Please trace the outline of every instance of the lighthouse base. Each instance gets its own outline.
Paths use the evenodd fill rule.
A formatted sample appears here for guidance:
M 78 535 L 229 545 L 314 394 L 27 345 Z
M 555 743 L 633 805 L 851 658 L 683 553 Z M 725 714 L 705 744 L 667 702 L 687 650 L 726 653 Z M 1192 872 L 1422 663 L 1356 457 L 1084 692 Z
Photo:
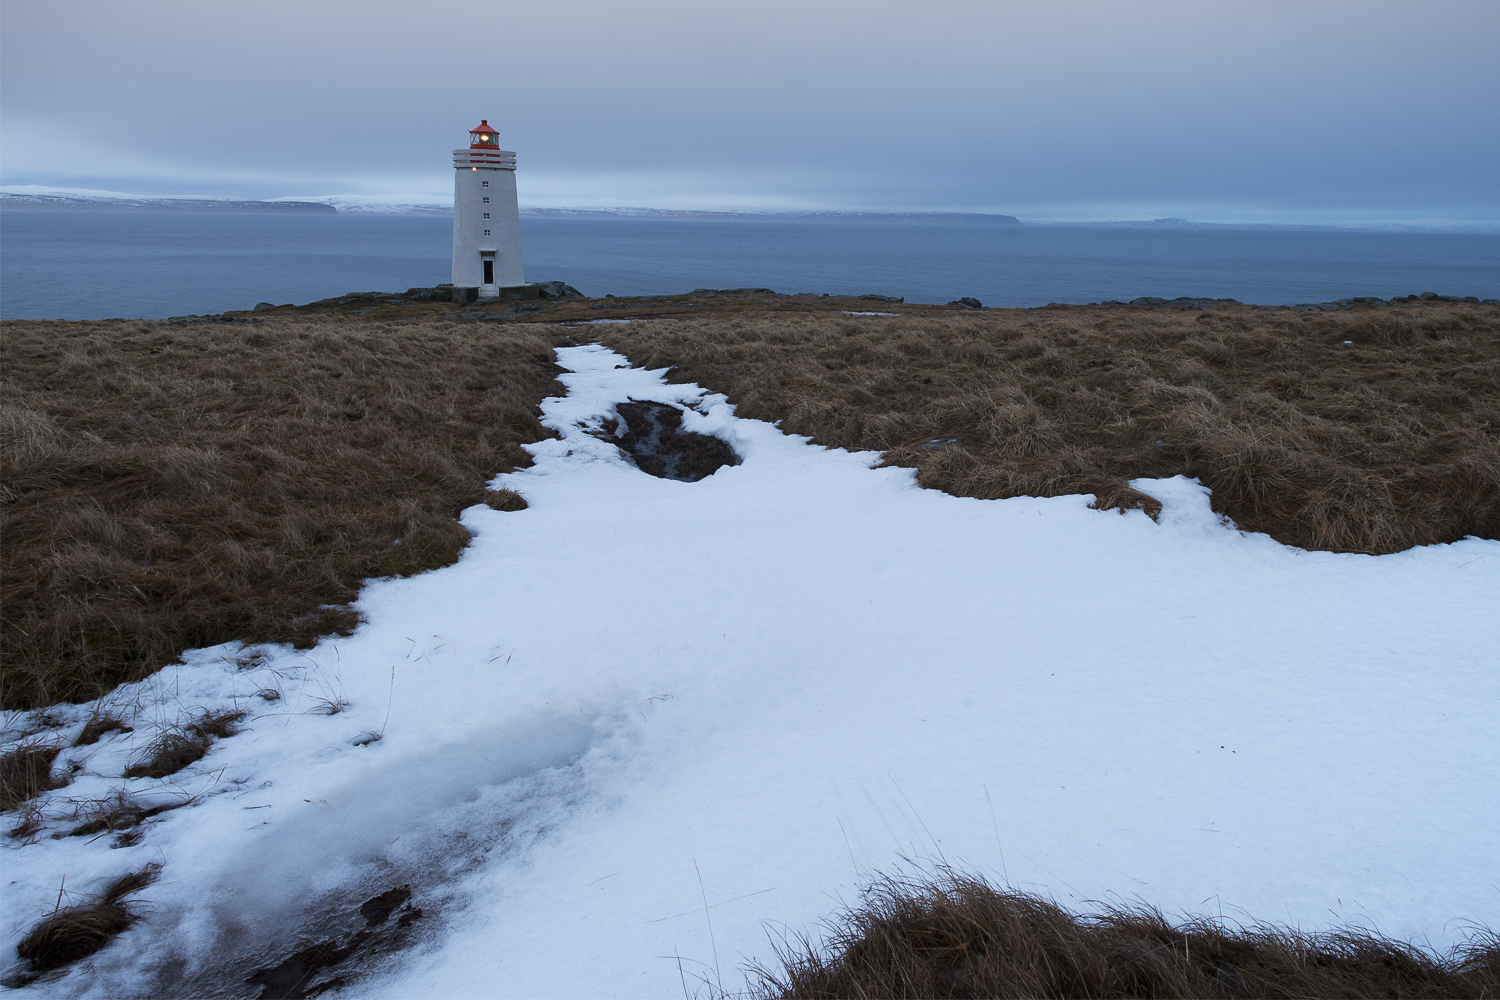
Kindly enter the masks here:
M 454 302 L 503 301 L 534 299 L 545 297 L 535 283 L 515 286 L 485 285 L 473 286 L 452 285 L 436 287 L 439 292 L 451 289 L 449 300 Z

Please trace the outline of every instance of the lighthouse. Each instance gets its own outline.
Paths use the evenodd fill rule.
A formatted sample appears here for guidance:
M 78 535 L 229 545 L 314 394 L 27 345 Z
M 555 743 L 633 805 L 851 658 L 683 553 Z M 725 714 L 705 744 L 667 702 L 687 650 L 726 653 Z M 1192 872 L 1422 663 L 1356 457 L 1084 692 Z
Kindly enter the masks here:
M 454 287 L 478 288 L 478 298 L 498 298 L 500 288 L 524 285 L 515 172 L 516 153 L 498 149 L 498 133 L 484 120 L 470 132 L 470 147 L 452 151 L 455 173 L 452 280 Z

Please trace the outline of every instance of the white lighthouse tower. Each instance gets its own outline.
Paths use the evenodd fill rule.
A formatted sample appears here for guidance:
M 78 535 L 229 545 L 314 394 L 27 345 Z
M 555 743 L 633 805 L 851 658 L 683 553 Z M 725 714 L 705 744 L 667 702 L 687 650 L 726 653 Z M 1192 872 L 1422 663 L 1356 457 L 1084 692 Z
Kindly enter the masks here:
M 453 150 L 455 173 L 452 280 L 454 287 L 478 287 L 478 298 L 496 298 L 500 287 L 524 285 L 515 171 L 517 154 L 498 149 L 498 133 L 484 120 L 470 132 L 471 143 L 468 149 Z

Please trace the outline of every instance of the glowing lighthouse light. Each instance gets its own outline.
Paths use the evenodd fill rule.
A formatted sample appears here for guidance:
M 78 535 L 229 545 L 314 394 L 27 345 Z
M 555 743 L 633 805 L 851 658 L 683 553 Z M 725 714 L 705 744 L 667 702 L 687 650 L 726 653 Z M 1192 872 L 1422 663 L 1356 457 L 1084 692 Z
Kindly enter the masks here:
M 515 153 L 499 149 L 499 133 L 484 120 L 470 132 L 470 148 L 453 150 L 455 176 L 452 282 L 455 288 L 477 288 L 479 298 L 496 298 L 500 288 L 524 285 L 515 174 L 516 162 Z

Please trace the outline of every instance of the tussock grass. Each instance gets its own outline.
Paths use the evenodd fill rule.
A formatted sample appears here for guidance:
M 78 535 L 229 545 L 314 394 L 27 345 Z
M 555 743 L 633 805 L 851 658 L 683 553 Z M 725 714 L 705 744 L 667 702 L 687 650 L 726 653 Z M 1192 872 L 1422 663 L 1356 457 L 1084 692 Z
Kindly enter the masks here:
M 226 710 L 215 713 L 204 712 L 178 729 L 167 730 L 147 746 L 142 757 L 126 769 L 123 776 L 128 779 L 142 777 L 156 779 L 167 777 L 202 759 L 210 750 L 214 739 L 231 737 L 239 732 L 238 724 L 248 713 L 238 710 Z
M 149 745 L 141 759 L 127 767 L 123 776 L 127 778 L 147 778 L 158 779 L 170 776 L 200 760 L 208 753 L 212 741 L 206 734 L 190 731 L 167 731 Z
M 142 890 L 155 881 L 160 869 L 156 864 L 124 875 L 111 884 L 94 900 L 87 904 L 58 909 L 36 925 L 17 946 L 18 955 L 29 963 L 32 976 L 73 963 L 97 952 L 117 935 L 132 926 L 139 918 L 125 901 L 125 897 Z M 24 985 L 27 976 L 19 981 L 5 985 Z
M 66 778 L 53 778 L 52 766 L 61 749 L 56 745 L 22 742 L 0 756 L 0 812 L 19 808 L 41 793 L 65 786 L 68 782 Z
M 124 720 L 115 715 L 101 711 L 88 718 L 73 746 L 95 745 L 103 737 L 113 732 L 130 733 L 134 731 Z
M 741 415 L 770 420 L 825 445 L 885 452 L 886 462 L 915 468 L 922 485 L 963 496 L 986 498 L 1094 493 L 1101 508 L 1158 510 L 1154 501 L 1127 486 L 1130 479 L 1186 474 L 1212 488 L 1213 507 L 1242 526 L 1302 548 L 1374 554 L 1476 536 L 1500 538 L 1500 307 L 1473 304 L 1411 303 L 1322 314 L 1240 307 L 1185 312 L 1116 307 L 935 312 L 888 318 L 786 312 L 613 326 L 598 333 L 603 342 L 645 367 L 675 366 L 672 377 L 727 393 Z
M 508 489 L 500 490 L 485 490 L 484 503 L 494 509 L 503 512 L 514 512 L 526 509 L 528 505 L 524 497 L 518 492 Z
M 226 709 L 215 712 L 205 711 L 191 721 L 187 727 L 188 731 L 204 738 L 229 738 L 240 732 L 238 724 L 248 715 L 246 711 L 235 709 Z
M 1092 915 L 1077 915 L 1040 896 L 991 886 L 982 879 L 951 873 L 933 880 L 881 880 L 867 890 L 863 903 L 835 918 L 826 946 L 804 940 L 783 952 L 781 970 L 758 968 L 758 996 L 818 1000 L 833 998 L 1230 997 L 1282 998 L 1367 997 L 1491 997 L 1500 995 L 1500 939 L 1484 933 L 1448 955 L 1438 956 L 1357 928 L 1319 934 L 1272 926 L 1238 928 L 1204 918 L 1174 925 L 1150 907 L 1114 907 Z
M 455 514 L 484 499 L 486 479 L 530 461 L 519 445 L 548 435 L 536 419 L 536 405 L 554 389 L 553 336 L 519 328 L 407 319 L 378 320 L 314 314 L 278 316 L 256 324 L 8 321 L 0 326 L 5 358 L 0 380 L 0 600 L 5 612 L 0 634 L 0 705 L 16 709 L 97 697 L 121 682 L 143 678 L 187 649 L 230 641 L 312 643 L 322 634 L 351 631 L 359 619 L 348 606 L 365 578 L 419 573 L 452 562 L 469 540 Z
M 187 801 L 159 804 L 151 807 L 143 806 L 121 788 L 103 798 L 78 803 L 74 816 L 77 825 L 68 831 L 68 836 L 96 837 L 108 834 L 119 834 L 114 846 L 126 846 L 138 842 L 139 834 L 136 828 L 147 819 L 186 805 Z

